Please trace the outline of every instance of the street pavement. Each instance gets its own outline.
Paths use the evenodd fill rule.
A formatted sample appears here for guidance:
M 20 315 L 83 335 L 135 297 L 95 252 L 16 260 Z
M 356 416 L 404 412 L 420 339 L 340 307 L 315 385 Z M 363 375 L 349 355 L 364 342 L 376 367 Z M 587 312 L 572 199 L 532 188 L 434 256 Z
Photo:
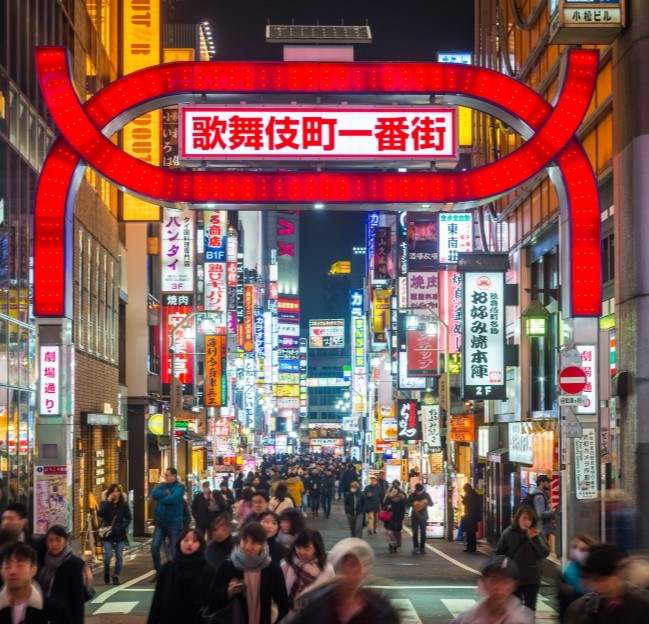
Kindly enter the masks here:
M 390 553 L 382 523 L 376 534 L 364 534 L 364 538 L 373 548 L 375 559 L 369 584 L 387 595 L 401 612 L 403 624 L 450 624 L 455 615 L 470 608 L 479 598 L 475 590 L 480 568 L 490 550 L 482 545 L 477 553 L 464 553 L 464 544 L 440 539 L 427 540 L 426 555 L 412 555 L 412 540 L 408 529 L 403 530 L 403 547 L 396 553 Z M 100 567 L 95 577 L 97 593 L 94 599 L 86 604 L 86 623 L 91 624 L 140 624 L 145 623 L 154 587 L 150 581 L 153 575 L 150 551 L 145 547 L 134 554 L 126 556 L 120 586 L 104 586 Z M 341 502 L 334 502 L 330 519 L 307 517 L 308 526 L 321 532 L 328 550 L 340 539 L 350 536 Z M 537 610 L 537 622 L 544 624 L 556 624 L 555 597 L 556 591 L 550 579 L 541 588 Z

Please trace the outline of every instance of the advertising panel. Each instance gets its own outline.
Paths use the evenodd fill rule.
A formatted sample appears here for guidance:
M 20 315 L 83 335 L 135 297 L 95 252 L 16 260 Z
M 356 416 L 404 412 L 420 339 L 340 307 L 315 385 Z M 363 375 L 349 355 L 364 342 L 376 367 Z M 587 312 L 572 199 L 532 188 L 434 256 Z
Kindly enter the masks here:
M 242 346 L 244 351 L 248 353 L 253 351 L 254 345 L 254 285 L 244 285 L 243 314 L 243 341 Z
M 195 255 L 194 232 L 194 213 L 190 210 L 182 210 L 163 207 L 163 222 L 161 230 L 161 250 L 162 292 L 169 293 L 194 293 L 194 259 Z
M 204 405 L 207 407 L 214 407 L 227 405 L 227 387 L 225 370 L 225 364 L 227 337 L 224 335 L 205 335 L 204 383 Z
M 373 283 L 382 282 L 394 278 L 394 260 L 392 250 L 392 236 L 390 227 L 376 227 L 374 233 L 374 244 Z
M 452 415 L 449 419 L 449 438 L 451 441 L 462 442 L 475 442 L 474 418 L 473 415 Z
M 576 347 L 581 357 L 582 364 L 581 367 L 583 372 L 586 376 L 587 381 L 585 389 L 581 394 L 586 397 L 586 404 L 576 406 L 576 413 L 581 414 L 597 414 L 599 402 L 598 397 L 598 384 L 599 378 L 597 352 L 595 345 L 577 345 Z
M 175 373 L 181 384 L 191 384 L 194 380 L 194 364 L 195 342 L 192 331 L 194 319 L 189 319 L 179 331 L 173 331 L 194 309 L 190 306 L 162 306 L 162 339 L 163 345 L 161 355 L 161 383 L 168 384 L 171 380 L 171 359 L 169 349 L 172 344 L 176 351 L 175 358 Z
M 525 432 L 523 428 L 523 424 L 519 422 L 508 423 L 509 457 L 510 461 L 528 464 L 532 465 L 534 461 L 534 456 L 533 437 Z
M 465 272 L 464 276 L 465 280 L 464 289 L 463 358 L 463 398 L 468 399 L 506 399 L 505 359 L 504 355 L 505 333 L 504 272 Z
M 449 334 L 449 344 L 448 346 L 449 354 L 453 355 L 461 353 L 462 339 L 462 330 L 463 324 L 462 320 L 463 304 L 463 284 L 462 273 L 455 271 L 439 271 L 439 315 L 448 328 Z
M 387 341 L 386 332 L 390 325 L 391 312 L 391 290 L 375 289 L 372 291 L 373 305 L 372 309 L 373 316 L 374 344 L 382 344 Z
M 472 213 L 448 212 L 439 212 L 439 263 L 443 265 L 450 264 L 456 264 L 458 260 L 458 253 L 473 252 L 473 236 Z
M 581 438 L 573 438 L 575 463 L 575 478 L 576 498 L 580 500 L 593 499 L 598 497 L 598 477 L 599 447 L 594 428 L 584 428 Z
M 425 454 L 439 452 L 442 446 L 440 420 L 440 405 L 429 405 L 421 404 L 421 411 L 422 437 L 422 449 Z
M 345 324 L 344 319 L 320 319 L 309 321 L 309 348 L 339 348 L 344 347 L 345 341 L 344 335 L 345 329 Z
M 401 441 L 417 440 L 421 440 L 421 431 L 419 425 L 418 413 L 419 405 L 419 401 L 399 399 L 397 409 L 398 431 L 397 439 Z
M 409 213 L 407 219 L 408 271 L 423 272 L 435 271 L 439 269 L 438 240 L 438 221 L 436 213 Z
M 341 107 L 237 106 L 221 107 L 189 104 L 180 107 L 180 155 L 182 159 L 298 159 L 302 158 L 339 159 L 393 158 L 397 156 L 410 160 L 423 159 L 454 159 L 457 154 L 457 114 L 455 108 L 377 107 Z
M 218 327 L 226 328 L 227 298 L 226 262 L 210 262 L 204 264 L 204 307 L 205 311 L 214 312 L 213 317 L 216 317 L 215 322 Z
M 438 272 L 415 272 L 409 271 L 407 278 L 407 307 L 430 307 L 437 312 L 439 306 Z
M 57 524 L 70 529 L 72 525 L 72 496 L 68 484 L 69 469 L 67 465 L 52 465 L 48 466 L 34 466 L 34 514 L 33 518 L 34 534 L 45 534 L 50 526 Z
M 227 211 L 221 210 L 219 211 L 204 211 L 204 241 L 203 245 L 204 249 L 204 262 L 223 262 L 227 261 L 227 229 L 228 225 L 227 216 Z

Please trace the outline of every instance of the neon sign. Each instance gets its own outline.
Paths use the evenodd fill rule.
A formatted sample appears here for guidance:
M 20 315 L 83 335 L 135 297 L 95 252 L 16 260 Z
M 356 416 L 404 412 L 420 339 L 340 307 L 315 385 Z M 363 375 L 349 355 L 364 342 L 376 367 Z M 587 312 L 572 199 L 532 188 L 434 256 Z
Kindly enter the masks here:
M 597 184 L 587 155 L 574 135 L 591 101 L 598 70 L 598 51 L 572 50 L 566 56 L 566 69 L 559 97 L 554 107 L 529 88 L 515 80 L 486 68 L 442 63 L 310 63 L 184 62 L 164 64 L 134 72 L 119 79 L 82 104 L 74 91 L 64 48 L 37 48 L 36 60 L 40 84 L 48 107 L 61 132 L 48 154 L 39 182 L 35 213 L 34 313 L 38 316 L 64 316 L 71 311 L 71 256 L 64 251 L 69 240 L 74 199 L 81 177 L 83 160 L 130 195 L 158 204 L 205 207 L 209 203 L 390 203 L 454 203 L 459 209 L 477 205 L 513 190 L 546 167 L 557 164 L 557 175 L 553 177 L 570 217 L 571 298 L 566 307 L 567 316 L 599 316 L 601 311 L 600 221 Z M 189 93 L 261 93 L 408 93 L 447 94 L 453 103 L 469 104 L 505 120 L 528 140 L 503 159 L 469 171 L 395 173 L 389 172 L 276 172 L 167 170 L 140 160 L 120 150 L 108 137 L 131 119 L 157 107 L 186 101 Z

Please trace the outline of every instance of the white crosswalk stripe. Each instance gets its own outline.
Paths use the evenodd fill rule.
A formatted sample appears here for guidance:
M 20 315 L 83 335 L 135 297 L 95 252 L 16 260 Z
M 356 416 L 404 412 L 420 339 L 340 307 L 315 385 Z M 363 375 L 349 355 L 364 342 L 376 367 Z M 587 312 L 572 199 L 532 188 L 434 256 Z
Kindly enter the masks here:
M 410 599 L 395 599 L 397 598 L 389 600 L 399 612 L 401 624 L 422 624 L 422 621 L 418 615 Z

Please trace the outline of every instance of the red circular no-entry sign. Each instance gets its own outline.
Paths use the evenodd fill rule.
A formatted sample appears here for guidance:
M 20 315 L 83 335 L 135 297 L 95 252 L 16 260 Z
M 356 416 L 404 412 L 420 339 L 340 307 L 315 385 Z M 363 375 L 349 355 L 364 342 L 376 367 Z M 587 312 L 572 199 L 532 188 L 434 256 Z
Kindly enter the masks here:
M 587 382 L 587 377 L 582 368 L 575 366 L 568 366 L 560 371 L 558 379 L 559 386 L 563 392 L 570 394 L 576 394 L 580 393 L 585 389 Z

